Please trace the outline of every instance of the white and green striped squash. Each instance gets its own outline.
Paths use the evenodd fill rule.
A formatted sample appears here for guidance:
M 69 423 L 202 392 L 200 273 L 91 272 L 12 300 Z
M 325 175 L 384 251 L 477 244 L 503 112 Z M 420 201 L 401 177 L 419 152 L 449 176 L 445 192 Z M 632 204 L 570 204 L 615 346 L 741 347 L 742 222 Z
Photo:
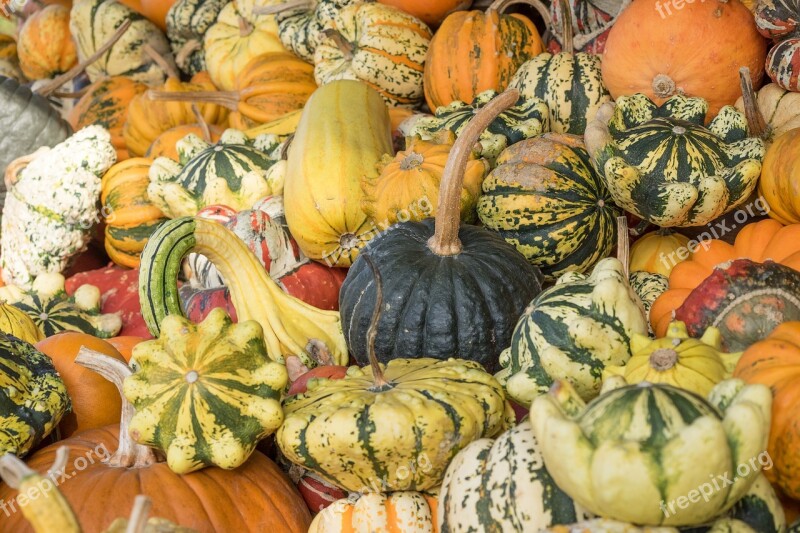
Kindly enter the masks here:
M 185 474 L 212 465 L 231 470 L 244 463 L 252 453 L 258 441 L 273 433 L 284 420 L 279 398 L 288 381 L 286 367 L 268 358 L 261 325 L 254 321 L 243 321 L 235 325 L 223 309 L 216 308 L 198 325 L 179 316 L 171 315 L 163 320 L 159 339 L 140 343 L 134 349 L 130 363 L 135 372 L 124 381 L 123 394 L 137 410 L 129 425 L 130 433 L 137 442 L 160 449 L 165 453 L 168 466 L 177 474 Z
M 218 15 L 224 6 L 228 4 L 228 0 L 178 0 L 169 10 L 166 19 L 167 36 L 178 67 L 185 74 L 192 76 L 202 71 L 207 70 L 203 45 L 203 38 L 206 32 L 216 21 Z
M 704 225 L 742 204 L 756 188 L 765 151 L 764 141 L 757 137 L 749 137 L 746 116 L 731 106 L 725 106 L 707 126 L 703 126 L 708 104 L 703 98 L 675 95 L 659 107 L 644 94 L 634 94 L 604 104 L 586 130 L 585 142 L 595 168 L 605 179 L 608 187 L 617 204 L 637 216 L 661 227 L 679 227 Z
M 515 105 L 500 113 L 480 135 L 479 146 L 479 155 L 493 162 L 505 148 L 519 141 L 550 131 L 549 111 L 546 103 L 538 98 L 525 98 L 521 96 Z M 477 112 L 499 94 L 493 90 L 487 90 L 477 95 L 474 101 L 469 104 L 460 101 L 456 101 L 436 109 L 434 116 L 422 116 L 415 121 L 409 132 L 411 136 L 418 136 L 424 140 L 434 139 L 441 130 L 451 130 L 458 136 Z
M 71 403 L 64 384 L 49 357 L 35 349 L 33 345 L 5 333 L 0 333 L 0 456 L 8 453 L 23 457 L 56 427 L 64 414 L 71 410 Z
M 201 208 L 211 205 L 225 205 L 237 211 L 248 209 L 257 201 L 276 192 L 277 187 L 282 187 L 282 176 L 275 167 L 282 146 L 278 136 L 270 134 L 261 135 L 250 141 L 242 131 L 227 129 L 217 144 L 213 145 L 192 133 L 175 143 L 180 162 L 166 157 L 156 158 L 149 170 L 150 183 L 146 191 L 151 202 L 170 218 L 195 215 Z
M 359 0 L 311 0 L 292 7 L 285 7 L 276 13 L 280 39 L 285 48 L 309 63 L 313 63 L 316 49 L 320 40 L 323 36 L 321 32 L 327 22 L 333 20 L 341 9 L 349 5 L 355 4 Z M 284 4 L 292 4 L 291 0 L 284 0 Z
M 170 67 L 174 65 L 169 43 L 166 37 L 155 24 L 125 5 L 115 0 L 75 0 L 70 15 L 70 30 L 76 45 L 79 59 L 83 61 L 108 41 L 119 27 L 126 21 L 131 20 L 131 25 L 117 42 L 95 62 L 87 66 L 86 73 L 92 82 L 112 76 L 124 76 L 149 85 L 161 85 L 168 75 L 148 51 L 148 47 L 163 58 Z
M 648 329 L 652 336 L 653 332 L 649 322 L 649 313 L 653 303 L 657 298 L 669 288 L 669 282 L 667 277 L 661 274 L 642 271 L 635 271 L 630 273 L 629 278 L 630 284 L 635 293 L 638 295 L 643 305 L 645 316 L 648 321 Z
M 438 521 L 440 533 L 459 533 L 500 531 L 509 533 L 535 531 L 551 525 L 572 523 L 592 517 L 557 486 L 544 465 L 540 449 L 529 420 L 527 419 L 495 439 L 479 439 L 463 449 L 451 462 L 445 475 L 439 495 Z
M 629 284 L 620 261 L 615 258 L 607 258 L 598 262 L 589 277 L 572 271 L 562 275 L 554 286 L 544 291 L 532 301 L 516 325 L 510 346 L 500 355 L 500 364 L 504 367 L 497 375 L 511 397 L 523 405 L 529 405 L 536 396 L 546 393 L 555 380 L 568 380 L 584 400 L 590 400 L 600 392 L 602 372 L 606 365 L 622 365 L 631 357 L 629 342 L 633 334 L 646 334 L 647 326 L 641 303 Z
M 759 384 L 747 386 L 742 380 L 724 380 L 712 390 L 708 400 L 683 389 L 664 384 L 643 383 L 608 390 L 586 406 L 567 382 L 558 382 L 548 394 L 537 397 L 532 404 L 530 418 L 541 447 L 545 465 L 559 487 L 585 508 L 603 518 L 650 526 L 696 526 L 708 523 L 729 510 L 748 492 L 760 474 L 761 467 L 756 458 L 766 450 L 771 414 L 772 396 L 768 387 Z M 703 497 L 681 508 L 675 503 L 678 498 L 686 498 L 693 491 L 702 492 Z
M 528 261 L 540 268 L 547 279 L 553 280 L 567 271 L 583 272 L 610 253 L 616 241 L 616 217 L 621 214 L 607 190 L 603 181 L 594 170 L 580 136 L 547 133 L 541 136 L 524 140 L 505 149 L 497 159 L 496 166 L 483 182 L 477 209 L 481 221 L 486 228 L 496 231 L 526 257 Z

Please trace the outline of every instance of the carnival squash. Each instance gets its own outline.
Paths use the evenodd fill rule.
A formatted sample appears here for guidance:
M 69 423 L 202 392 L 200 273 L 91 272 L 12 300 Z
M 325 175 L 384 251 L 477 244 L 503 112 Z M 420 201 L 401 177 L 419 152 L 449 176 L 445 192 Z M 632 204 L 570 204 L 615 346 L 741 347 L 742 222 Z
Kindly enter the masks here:
M 309 63 L 313 63 L 316 48 L 322 37 L 323 25 L 333 20 L 340 9 L 358 2 L 358 0 L 302 0 L 298 1 L 282 0 L 276 4 L 262 7 L 258 10 L 264 14 L 275 14 L 279 30 L 279 36 L 283 45 L 298 57 Z
M 59 5 L 50 5 L 35 13 L 27 19 L 21 28 L 17 41 L 17 48 L 20 66 L 26 77 L 31 80 L 36 80 L 52 78 L 67 71 L 78 62 L 77 53 L 69 28 L 70 12 L 69 8 Z
M 746 115 L 751 134 L 759 136 L 764 140 L 767 147 L 776 139 L 785 133 L 800 126 L 800 112 L 797 107 L 800 102 L 800 95 L 786 90 L 774 83 L 765 84 L 758 92 L 754 91 L 749 71 L 745 66 L 740 71 L 740 80 L 742 95 L 735 103 L 735 107 Z
M 18 308 L 3 302 L 0 306 L 0 332 L 10 335 L 32 344 L 42 340 L 44 336 L 35 323 L 32 318 Z
M 350 531 L 395 531 L 429 533 L 436 531 L 437 500 L 435 496 L 413 491 L 402 491 L 387 494 L 379 493 L 366 493 L 357 498 L 346 498 L 335 501 L 316 516 L 309 529 L 309 533 L 344 533 Z
M 210 27 L 215 23 L 220 11 L 228 2 L 224 0 L 178 0 L 170 8 L 166 17 L 166 33 L 178 68 L 187 75 L 192 76 L 207 69 L 203 44 L 203 37 Z
M 766 58 L 766 71 L 772 81 L 782 88 L 791 91 L 798 91 L 800 87 L 797 80 L 800 73 L 797 69 L 797 63 L 800 58 L 800 41 L 797 34 L 797 3 L 791 0 L 778 0 L 774 1 L 760 1 L 756 3 L 754 12 L 756 29 L 765 37 L 772 39 L 773 43 Z
M 587 0 L 569 0 L 572 19 L 573 46 L 575 50 L 589 54 L 602 54 L 610 31 L 621 13 L 629 6 L 630 2 L 626 0 L 616 0 L 600 5 L 596 5 Z M 564 26 L 562 19 L 564 12 L 560 7 L 558 2 L 550 2 L 550 39 L 545 43 L 549 52 L 556 53 L 564 49 L 565 32 L 558 30 Z

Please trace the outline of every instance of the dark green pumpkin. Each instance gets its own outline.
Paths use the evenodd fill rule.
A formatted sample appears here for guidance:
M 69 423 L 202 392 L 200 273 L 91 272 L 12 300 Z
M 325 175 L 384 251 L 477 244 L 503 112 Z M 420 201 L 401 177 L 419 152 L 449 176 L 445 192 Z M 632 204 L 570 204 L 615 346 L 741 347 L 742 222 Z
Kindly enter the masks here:
M 456 357 L 477 361 L 489 370 L 495 370 L 500 352 L 509 344 L 514 326 L 528 303 L 541 289 L 541 272 L 495 233 L 473 226 L 459 224 L 459 214 L 461 183 L 464 167 L 471 148 L 487 124 L 501 111 L 515 102 L 519 92 L 512 90 L 502 94 L 484 108 L 463 131 L 453 148 L 442 178 L 437 218 L 397 224 L 371 241 L 361 253 L 370 257 L 383 279 L 384 308 L 377 328 L 376 354 L 383 363 L 396 358 L 431 357 L 441 359 Z M 350 352 L 360 364 L 367 364 L 367 335 L 376 299 L 374 275 L 364 259 L 359 257 L 352 266 L 342 287 L 339 299 L 343 330 Z

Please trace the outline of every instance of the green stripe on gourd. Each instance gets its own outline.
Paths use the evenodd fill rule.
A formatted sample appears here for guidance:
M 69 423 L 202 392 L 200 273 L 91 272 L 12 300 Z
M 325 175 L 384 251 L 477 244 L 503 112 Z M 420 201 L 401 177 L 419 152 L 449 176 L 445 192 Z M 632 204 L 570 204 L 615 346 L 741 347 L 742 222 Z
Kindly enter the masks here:
M 185 73 L 191 76 L 206 70 L 205 53 L 203 47 L 203 37 L 208 29 L 214 24 L 220 11 L 227 4 L 227 0 L 179 0 L 170 9 L 166 18 L 167 35 L 178 67 Z
M 650 309 L 655 300 L 669 288 L 668 278 L 661 274 L 642 271 L 630 272 L 629 280 L 631 287 L 639 297 L 643 304 L 645 315 L 649 322 L 649 314 Z M 650 326 L 648 322 L 648 327 L 650 330 Z

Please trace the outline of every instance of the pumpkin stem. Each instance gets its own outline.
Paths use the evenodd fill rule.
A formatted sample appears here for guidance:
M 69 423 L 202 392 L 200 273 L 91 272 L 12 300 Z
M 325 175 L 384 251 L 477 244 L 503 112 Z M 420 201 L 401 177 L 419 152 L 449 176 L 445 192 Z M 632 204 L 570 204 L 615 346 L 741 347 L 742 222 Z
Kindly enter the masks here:
M 154 90 L 152 89 L 147 91 L 147 95 L 150 100 L 159 101 L 168 101 L 195 102 L 208 103 L 218 105 L 234 111 L 238 110 L 240 99 L 240 93 L 237 91 L 176 91 Z
M 385 378 L 384 373 L 377 358 L 375 351 L 375 344 L 377 335 L 378 325 L 383 305 L 383 300 L 382 279 L 380 273 L 371 258 L 366 254 L 362 254 L 364 260 L 367 264 L 372 272 L 376 286 L 376 294 L 375 305 L 367 334 L 367 350 L 369 362 L 372 369 L 374 389 L 380 389 L 390 384 Z
M 668 98 L 676 94 L 676 85 L 673 79 L 665 74 L 658 74 L 653 79 L 652 86 L 655 96 L 662 98 Z
M 65 99 L 79 99 L 85 95 L 88 91 L 88 88 L 84 88 L 75 92 L 65 92 L 55 91 L 51 93 L 53 97 Z
M 197 104 L 192 102 L 191 108 L 197 122 L 201 129 L 203 136 L 203 138 L 207 143 L 212 144 L 212 139 L 210 130 L 208 124 L 204 118 Z
M 311 10 L 313 6 L 313 0 L 290 0 L 279 4 L 266 6 L 255 7 L 252 12 L 256 15 L 272 15 L 295 9 Z
M 767 123 L 759 109 L 757 101 L 757 97 L 753 87 L 750 71 L 748 67 L 741 67 L 739 70 L 740 83 L 745 114 L 748 124 L 749 132 L 751 136 L 758 137 L 765 140 L 769 137 L 771 128 Z
M 549 10 L 541 1 L 537 0 L 496 0 L 487 8 L 487 13 L 494 11 L 499 14 L 503 14 L 506 8 L 510 7 L 512 5 L 522 4 L 530 6 L 534 8 L 542 18 L 545 24 L 551 21 Z
M 37 474 L 20 459 L 11 453 L 7 453 L 0 458 L 0 479 L 13 489 L 19 489 L 20 486 L 24 479 Z
M 676 350 L 667 348 L 663 348 L 654 351 L 650 356 L 649 361 L 651 367 L 655 370 L 661 372 L 666 371 L 674 367 L 677 363 L 679 357 Z
M 97 373 L 115 385 L 119 391 L 122 402 L 122 409 L 119 432 L 119 445 L 116 451 L 105 463 L 113 467 L 136 468 L 147 467 L 157 462 L 156 456 L 152 449 L 135 442 L 129 434 L 129 424 L 135 413 L 135 409 L 128 401 L 123 392 L 123 384 L 125 379 L 132 375 L 132 371 L 125 363 L 96 351 L 89 349 L 83 346 L 75 359 L 76 363 Z
M 460 212 L 463 178 L 473 147 L 482 133 L 498 115 L 516 103 L 519 98 L 519 90 L 509 89 L 494 98 L 478 111 L 464 128 L 450 151 L 441 179 L 438 202 L 438 211 L 435 218 L 435 233 L 428 241 L 428 247 L 434 253 L 440 256 L 450 256 L 459 254 L 462 248 L 458 235 L 460 226 Z
M 238 23 L 240 35 L 243 38 L 249 36 L 254 30 L 254 26 L 247 19 L 240 15 L 238 19 Z
M 402 159 L 399 166 L 401 170 L 407 171 L 419 167 L 424 161 L 423 155 L 417 152 L 411 151 Z
M 42 96 L 48 96 L 60 87 L 74 78 L 82 72 L 90 65 L 96 61 L 110 49 L 123 35 L 128 30 L 131 25 L 132 21 L 128 19 L 120 25 L 110 39 L 99 48 L 90 56 L 50 82 L 40 87 L 36 92 Z
M 617 231 L 617 259 L 622 263 L 625 277 L 627 280 L 629 276 L 629 269 L 630 241 L 627 223 L 627 218 L 624 216 L 619 216 L 616 221 Z
M 135 498 L 131 514 L 126 527 L 125 533 L 144 533 L 152 506 L 152 502 L 151 499 L 144 495 L 137 495 Z
M 354 54 L 354 46 L 348 41 L 344 37 L 338 30 L 329 28 L 322 31 L 321 33 L 333 41 L 345 57 L 348 60 L 352 59 Z
M 180 49 L 175 57 L 175 60 L 178 65 L 184 65 L 188 60 L 189 56 L 198 50 L 202 48 L 202 42 L 197 39 L 192 39 L 187 41 L 184 46 Z
M 563 53 L 572 54 L 574 53 L 574 37 L 572 21 L 572 14 L 569 0 L 559 0 L 559 5 L 561 21 L 562 34 L 561 39 L 562 51 Z
M 52 481 L 59 477 L 64 473 L 67 466 L 67 462 L 69 457 L 69 448 L 66 446 L 62 446 L 57 449 L 55 458 L 47 472 L 47 475 Z
M 180 74 L 175 67 L 173 63 L 169 61 L 161 54 L 157 51 L 148 43 L 147 43 L 142 46 L 142 50 L 166 73 L 169 78 L 176 79 L 180 79 Z

